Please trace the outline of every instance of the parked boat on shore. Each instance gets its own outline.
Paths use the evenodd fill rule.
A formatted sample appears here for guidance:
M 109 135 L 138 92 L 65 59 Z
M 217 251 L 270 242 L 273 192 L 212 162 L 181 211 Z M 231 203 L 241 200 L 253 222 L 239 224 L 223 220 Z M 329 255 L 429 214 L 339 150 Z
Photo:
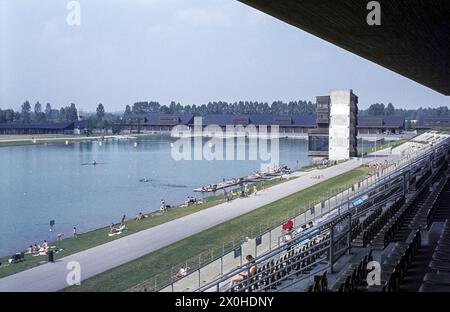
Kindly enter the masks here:
M 242 185 L 245 183 L 253 183 L 270 180 L 274 179 L 283 175 L 291 173 L 291 169 L 284 165 L 281 165 L 270 168 L 265 172 L 256 171 L 249 175 L 244 177 L 238 178 L 233 178 L 216 184 L 212 184 L 198 188 L 194 189 L 194 192 L 203 192 L 201 193 L 214 192 L 235 186 Z

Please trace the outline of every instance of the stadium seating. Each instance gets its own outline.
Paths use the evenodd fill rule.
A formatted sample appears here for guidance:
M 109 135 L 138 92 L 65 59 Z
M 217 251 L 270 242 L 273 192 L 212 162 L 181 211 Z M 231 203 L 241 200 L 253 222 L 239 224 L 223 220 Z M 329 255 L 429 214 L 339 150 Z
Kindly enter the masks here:
M 277 288 L 286 277 L 292 276 L 292 278 L 301 274 L 308 274 L 317 265 L 319 260 L 328 252 L 329 241 L 330 237 L 329 233 L 323 233 L 318 235 L 305 244 L 298 246 L 294 246 L 287 252 L 279 257 L 270 259 L 263 266 L 258 268 L 257 274 L 249 278 L 244 279 L 244 281 L 226 291 L 237 292 L 245 291 L 249 292 L 254 291 L 272 290 Z
M 367 225 L 362 232 L 353 242 L 354 245 L 358 247 L 366 247 L 377 234 L 380 230 L 391 218 L 395 213 L 404 203 L 404 197 L 402 197 L 396 201 L 380 215 Z
M 373 260 L 372 253 L 372 249 L 359 263 L 351 264 L 347 269 L 340 277 L 334 285 L 332 290 L 340 292 L 352 292 L 356 291 L 365 283 L 368 272 L 367 268 L 367 264 Z
M 420 230 L 417 230 L 411 240 L 408 243 L 398 242 L 388 256 L 381 266 L 381 285 L 368 286 L 368 290 L 372 291 L 395 292 L 399 290 L 400 285 L 412 262 L 421 244 L 421 237 Z
M 447 220 L 443 231 L 438 242 L 437 246 L 434 251 L 431 262 L 429 263 L 429 267 L 432 272 L 428 273 L 424 276 L 423 282 L 419 290 L 421 292 L 434 292 L 438 291 L 440 292 L 444 291 L 446 292 L 450 292 L 450 228 L 448 220 Z

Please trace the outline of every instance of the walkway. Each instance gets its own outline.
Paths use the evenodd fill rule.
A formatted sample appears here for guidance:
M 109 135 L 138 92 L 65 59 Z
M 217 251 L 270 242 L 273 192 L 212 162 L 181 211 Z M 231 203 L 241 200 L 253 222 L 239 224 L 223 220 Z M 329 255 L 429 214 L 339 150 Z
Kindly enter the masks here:
M 358 160 L 355 159 L 321 170 L 322 179 L 313 179 L 312 176 L 317 175 L 317 170 L 295 173 L 299 178 L 268 188 L 262 194 L 225 203 L 207 209 L 110 242 L 60 259 L 55 263 L 49 263 L 0 279 L 0 291 L 57 291 L 68 286 L 66 278 L 69 271 L 66 267 L 69 262 L 74 261 L 80 263 L 82 280 L 93 276 L 133 260 L 190 236 L 256 209 L 331 178 L 356 168 L 362 163 Z M 365 161 L 374 161 L 370 158 Z

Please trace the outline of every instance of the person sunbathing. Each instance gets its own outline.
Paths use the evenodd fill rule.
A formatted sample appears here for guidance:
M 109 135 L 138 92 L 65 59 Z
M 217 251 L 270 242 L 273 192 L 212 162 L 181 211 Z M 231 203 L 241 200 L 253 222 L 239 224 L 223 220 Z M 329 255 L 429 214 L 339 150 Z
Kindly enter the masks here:
M 118 229 L 118 232 L 122 232 L 126 230 L 126 226 L 123 222 L 123 225 L 122 223 Z
M 245 278 L 250 277 L 256 274 L 257 272 L 257 267 L 255 263 L 254 264 L 254 260 L 253 256 L 247 254 L 246 259 L 249 263 L 247 264 L 251 265 L 248 271 L 241 272 L 236 275 L 231 279 L 230 288 L 231 288 L 242 282 Z
M 145 218 L 145 215 L 141 212 L 139 212 L 136 218 L 137 221 L 141 220 Z
M 113 222 L 110 227 L 110 234 L 114 234 L 119 232 L 119 228 L 116 228 Z

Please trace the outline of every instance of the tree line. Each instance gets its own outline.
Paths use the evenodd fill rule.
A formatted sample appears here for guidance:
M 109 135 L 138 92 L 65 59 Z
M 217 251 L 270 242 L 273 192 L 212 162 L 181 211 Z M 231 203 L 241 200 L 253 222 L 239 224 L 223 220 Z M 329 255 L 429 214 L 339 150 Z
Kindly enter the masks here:
M 386 105 L 383 103 L 376 103 L 371 105 L 368 109 L 359 111 L 359 115 L 364 116 L 399 116 L 404 118 L 407 120 L 418 120 L 425 117 L 450 116 L 450 111 L 448 106 L 443 106 L 435 108 L 423 108 L 421 107 L 417 109 L 402 109 L 396 108 L 391 102 Z
M 133 106 L 127 105 L 125 109 L 124 115 L 156 113 L 177 114 L 193 114 L 197 116 L 203 116 L 207 114 L 263 114 L 286 115 L 294 115 L 313 114 L 315 111 L 315 105 L 310 101 L 292 101 L 287 103 L 280 101 L 275 101 L 270 105 L 266 102 L 241 101 L 239 102 L 230 103 L 222 101 L 214 102 L 209 102 L 208 104 L 196 105 L 182 105 L 179 103 L 172 102 L 168 105 L 162 105 L 158 102 L 150 102 L 137 102 L 132 105 Z
M 78 120 L 78 111 L 75 104 L 73 102 L 68 106 L 62 107 L 59 109 L 53 109 L 50 103 L 47 103 L 44 109 L 40 102 L 36 102 L 33 110 L 29 101 L 25 101 L 22 105 L 20 111 L 16 111 L 9 109 L 4 110 L 0 109 L 0 123 L 38 123 L 53 122 L 74 121 Z
M 310 101 L 300 101 L 287 102 L 275 101 L 269 105 L 267 102 L 247 101 L 242 101 L 231 103 L 221 101 L 198 105 L 182 105 L 179 103 L 172 102 L 168 105 L 162 105 L 158 102 L 152 101 L 148 102 L 144 101 L 134 103 L 132 106 L 126 105 L 123 116 L 120 114 L 107 113 L 102 103 L 97 106 L 95 113 L 89 113 L 82 117 L 86 120 L 90 128 L 111 128 L 115 124 L 120 124 L 121 118 L 136 114 L 162 113 L 171 114 L 193 114 L 197 116 L 203 116 L 207 114 L 271 114 L 284 116 L 295 115 L 313 114 L 315 111 L 315 105 Z M 4 110 L 0 109 L 0 123 L 35 123 L 75 121 L 79 119 L 80 115 L 75 103 L 55 109 L 49 102 L 43 107 L 39 101 L 35 103 L 33 109 L 29 101 L 25 101 L 22 105 L 20 111 L 15 111 L 11 109 Z M 396 108 L 392 103 L 376 103 L 369 106 L 369 108 L 364 110 L 360 109 L 358 114 L 361 116 L 400 116 L 408 120 L 417 120 L 423 117 L 434 116 L 450 116 L 449 108 L 445 106 L 435 108 L 403 109 Z
M 29 101 L 25 101 L 22 105 L 20 111 L 15 111 L 12 109 L 0 110 L 0 123 L 8 123 L 6 124 L 17 123 L 27 124 L 36 123 L 46 123 L 71 122 L 81 120 L 86 121 L 86 127 L 88 130 L 99 129 L 112 129 L 114 133 L 120 131 L 121 116 L 111 113 L 106 112 L 103 103 L 98 104 L 95 113 L 80 114 L 76 106 L 76 104 L 72 103 L 68 106 L 64 106 L 58 109 L 54 109 L 50 103 L 47 103 L 44 110 L 40 101 L 36 102 L 33 109 Z

